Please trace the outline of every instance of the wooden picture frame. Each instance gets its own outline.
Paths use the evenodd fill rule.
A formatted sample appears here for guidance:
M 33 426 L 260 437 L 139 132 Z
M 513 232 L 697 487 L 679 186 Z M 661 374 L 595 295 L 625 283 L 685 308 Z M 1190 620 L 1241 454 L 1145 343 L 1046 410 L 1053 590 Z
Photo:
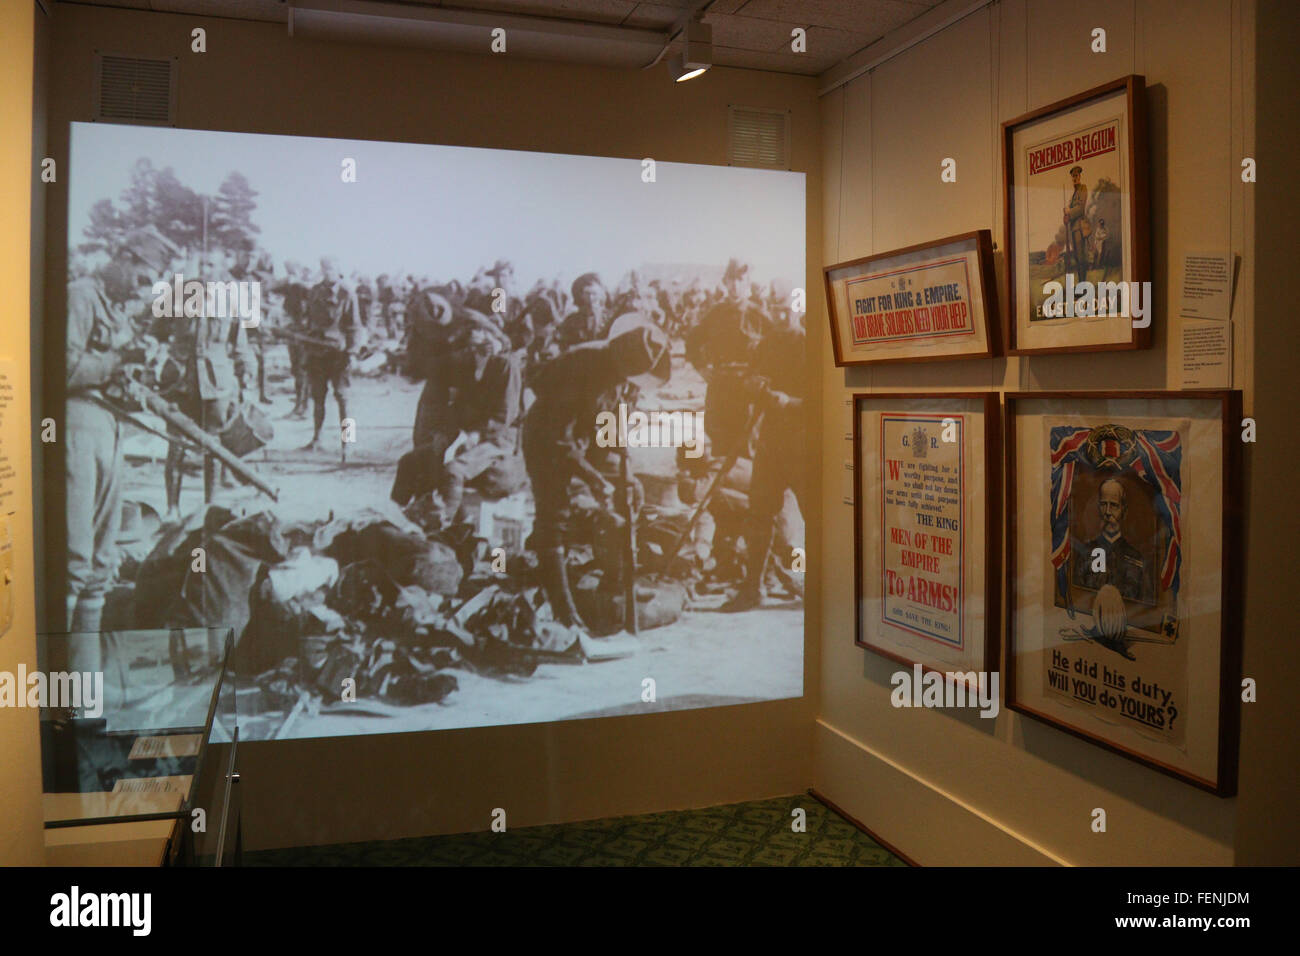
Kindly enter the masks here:
M 1236 793 L 1240 714 L 1242 563 L 1241 391 L 1051 391 L 1007 393 L 1005 400 L 1007 550 L 1005 703 L 1008 708 L 1222 797 Z
M 853 395 L 854 502 L 855 644 L 895 662 L 941 673 L 999 670 L 1002 468 L 999 401 L 997 392 L 874 393 Z M 909 474 L 919 474 L 919 464 L 893 472 L 885 456 L 891 448 L 913 459 L 926 458 L 936 478 L 944 473 L 942 462 L 956 455 L 959 464 L 960 526 L 939 520 L 954 510 L 930 511 L 929 529 L 944 527 L 945 544 L 919 543 L 896 518 L 906 512 L 897 501 Z M 937 590 L 912 601 L 910 585 L 943 587 L 954 578 L 950 560 L 955 538 L 958 613 L 945 615 L 942 604 L 930 603 Z M 905 547 L 914 559 L 934 560 L 914 573 L 903 568 Z M 916 454 L 916 435 L 925 430 L 927 453 Z M 953 437 L 958 448 L 944 454 L 946 437 Z M 892 582 L 901 582 L 903 593 L 887 594 Z M 968 481 L 967 468 L 971 462 L 979 466 L 970 472 L 980 480 Z M 898 539 L 905 539 L 893 557 L 889 553 Z M 877 532 L 868 530 L 868 521 L 876 523 Z M 952 435 L 944 433 L 951 419 Z
M 823 269 L 835 364 L 839 366 L 986 358 L 1000 353 L 1000 332 L 990 230 L 977 230 L 828 266 Z M 906 301 L 894 303 L 897 296 L 908 296 Z
M 1145 349 L 1152 343 L 1148 149 L 1144 77 L 1131 74 L 1048 105 L 1003 123 L 1004 248 L 1007 264 L 1008 290 L 1004 334 L 1008 355 L 1019 355 Z M 1093 288 L 1102 283 L 1139 283 L 1117 300 L 1109 293 L 1100 294 L 1085 298 L 1075 298 L 1085 282 Z M 1143 316 L 1135 322 L 1134 289 L 1145 290 Z M 1053 281 L 1062 287 L 1056 300 L 1045 287 Z M 1069 311 L 1062 316 L 1043 315 L 1058 307 Z

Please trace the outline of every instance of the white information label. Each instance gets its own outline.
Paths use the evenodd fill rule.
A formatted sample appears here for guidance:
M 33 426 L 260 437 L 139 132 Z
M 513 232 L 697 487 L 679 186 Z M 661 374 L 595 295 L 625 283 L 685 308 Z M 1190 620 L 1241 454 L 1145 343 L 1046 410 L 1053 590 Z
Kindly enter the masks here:
M 1182 322 L 1182 383 L 1184 388 L 1222 388 L 1231 386 L 1232 372 L 1231 343 L 1231 324 L 1212 320 L 1201 320 L 1184 318 Z
M 1190 318 L 1209 319 L 1225 322 L 1230 319 L 1233 258 L 1229 253 L 1185 253 L 1184 262 L 1180 315 Z

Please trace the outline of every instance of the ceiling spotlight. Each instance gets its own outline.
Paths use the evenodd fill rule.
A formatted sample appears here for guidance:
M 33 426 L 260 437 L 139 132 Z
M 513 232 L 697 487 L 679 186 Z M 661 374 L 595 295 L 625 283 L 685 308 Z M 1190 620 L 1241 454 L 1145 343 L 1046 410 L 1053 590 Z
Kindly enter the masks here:
M 682 54 L 675 54 L 671 57 L 669 66 L 671 74 L 676 82 L 682 82 L 698 76 L 707 71 L 709 65 L 693 66 L 685 64 Z
M 670 59 L 670 70 L 676 82 L 682 82 L 698 76 L 709 69 L 712 64 L 712 27 L 697 20 L 689 20 L 681 33 L 682 43 L 682 50 Z

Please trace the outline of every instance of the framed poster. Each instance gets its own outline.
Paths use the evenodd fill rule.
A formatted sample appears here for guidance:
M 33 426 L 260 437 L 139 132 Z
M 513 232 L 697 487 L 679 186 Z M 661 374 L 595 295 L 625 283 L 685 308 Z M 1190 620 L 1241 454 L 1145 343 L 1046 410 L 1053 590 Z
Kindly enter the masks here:
M 1150 273 L 1148 187 L 1144 79 L 1130 75 L 1003 123 L 1004 155 L 1005 244 L 1010 298 L 1006 335 L 1009 354 L 1137 349 L 1150 347 L 1152 312 Z
M 998 395 L 990 391 L 928 394 L 878 393 L 854 395 L 855 529 L 856 644 L 895 661 L 944 673 L 998 670 L 997 628 L 1001 539 Z
M 1241 620 L 1241 392 L 1191 391 L 1185 392 L 1035 392 L 1007 394 L 1004 431 L 1007 461 L 1008 544 L 1006 706 L 1224 797 L 1235 793 L 1239 712 Z
M 996 295 L 990 231 L 981 230 L 826 267 L 824 271 L 836 366 L 989 357 L 999 351 Z

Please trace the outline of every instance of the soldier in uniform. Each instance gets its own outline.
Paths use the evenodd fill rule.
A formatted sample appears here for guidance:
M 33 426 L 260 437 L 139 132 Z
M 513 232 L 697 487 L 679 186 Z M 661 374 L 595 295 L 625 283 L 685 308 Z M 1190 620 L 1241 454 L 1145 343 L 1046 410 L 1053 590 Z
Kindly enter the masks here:
M 1074 583 L 1096 591 L 1106 584 L 1113 585 L 1126 600 L 1150 602 L 1151 596 L 1146 565 L 1140 551 L 1123 537 L 1123 522 L 1127 513 L 1126 494 L 1123 483 L 1111 477 L 1099 484 L 1097 502 L 1101 525 L 1101 533 L 1081 546 L 1075 542 L 1074 569 Z M 1102 552 L 1104 563 L 1102 570 L 1094 570 L 1097 550 Z
M 755 376 L 745 387 L 756 409 L 762 409 L 763 415 L 753 461 L 748 520 L 745 531 L 746 559 L 745 577 L 738 591 L 721 609 L 728 612 L 746 610 L 760 605 L 767 560 L 785 503 L 785 492 L 790 489 L 801 511 L 804 503 L 802 442 L 804 437 L 802 365 L 805 335 L 801 327 L 787 325 L 769 330 L 757 348 L 753 365 Z M 790 555 L 774 555 L 781 569 Z M 797 580 L 782 575 L 797 588 Z
M 393 339 L 398 333 L 395 323 L 396 316 L 394 307 L 397 295 L 387 273 L 379 275 L 376 279 L 376 299 L 379 310 L 379 323 L 382 327 L 386 336 Z
M 551 351 L 547 347 L 559 328 L 558 316 L 561 309 L 548 289 L 540 283 L 527 295 L 520 317 L 507 325 L 507 333 L 511 335 L 514 347 L 526 349 L 526 362 L 532 362 L 545 355 L 549 357 L 559 350 Z
M 1086 280 L 1088 266 L 1087 251 L 1088 239 L 1091 229 L 1086 213 L 1088 190 L 1081 180 L 1083 171 L 1081 166 L 1075 165 L 1068 171 L 1073 185 L 1073 191 L 1069 201 L 1063 212 L 1063 221 L 1068 234 L 1069 241 L 1068 246 L 1071 264 L 1068 269 L 1074 273 L 1078 281 Z
M 766 323 L 762 312 L 748 303 L 730 298 L 713 307 L 692 328 L 686 339 L 686 357 L 706 380 L 705 416 L 714 454 L 724 459 L 736 451 L 743 457 L 750 457 L 749 438 L 745 430 L 750 410 L 745 385 L 751 375 L 753 359 Z
M 375 297 L 371 284 L 368 277 L 354 272 L 353 276 L 358 312 L 358 318 L 362 325 L 369 329 L 372 321 L 371 314 L 371 307 Z
M 213 303 L 205 298 L 202 314 L 177 316 L 166 319 L 169 357 L 178 377 L 163 396 L 175 403 L 179 411 L 215 437 L 230 421 L 243 393 L 250 385 L 258 354 L 233 308 L 225 315 L 209 314 Z M 184 446 L 173 442 L 169 447 L 164 473 L 168 519 L 178 519 L 183 477 Z M 223 464 L 205 453 L 203 463 L 204 501 L 212 501 L 218 476 L 226 487 L 231 486 Z M 220 253 L 211 256 L 196 278 L 200 281 L 220 281 Z M 169 425 L 169 435 L 177 431 Z
M 67 541 L 67 629 L 76 632 L 99 632 L 106 591 L 117 564 L 116 537 L 120 523 L 121 437 L 118 419 L 98 402 L 102 387 L 110 383 L 123 364 L 125 351 L 136 334 L 122 307 L 168 276 L 179 249 L 154 229 L 143 229 L 128 235 L 106 264 L 94 274 L 70 282 L 67 297 L 65 452 Z M 98 642 L 84 642 L 72 666 L 79 670 L 99 670 L 100 651 Z
M 639 310 L 643 294 L 639 272 L 633 269 L 624 278 L 613 295 L 610 312 L 612 319 L 627 313 Z
M 609 514 L 614 514 L 614 487 L 590 460 L 596 414 L 605 398 L 621 385 L 646 375 L 661 383 L 668 380 L 672 363 L 667 338 L 649 325 L 639 325 L 608 340 L 579 344 L 537 368 L 530 383 L 537 397 L 524 417 L 522 432 L 523 453 L 534 499 L 535 513 L 531 548 L 538 554 L 539 572 L 555 621 L 570 627 L 586 628 L 576 608 L 568 581 L 566 543 L 571 531 L 571 483 L 575 479 L 585 485 Z
M 513 294 L 514 280 L 514 270 L 512 264 L 505 260 L 497 260 L 491 268 L 483 270 L 485 295 L 474 289 L 466 297 L 465 306 L 490 317 L 500 326 L 516 318 L 522 309 L 522 302 Z M 502 290 L 504 300 L 499 308 L 495 308 L 497 298 L 495 294 L 497 289 Z
M 456 434 L 450 430 L 453 389 L 450 363 L 456 352 L 466 344 L 461 338 L 462 324 L 457 321 L 455 309 L 445 297 L 435 292 L 417 287 L 407 299 L 407 322 L 408 334 L 407 375 L 425 383 L 417 403 L 411 441 L 416 449 L 435 443 L 441 445 L 436 454 L 442 455 Z
M 239 281 L 255 281 L 265 285 L 272 276 L 274 269 L 269 253 L 263 251 L 255 257 L 247 250 L 238 253 L 233 262 L 225 270 L 229 278 Z M 263 404 L 271 404 L 271 400 L 266 396 L 265 384 L 264 347 L 265 343 L 263 330 L 259 321 L 257 325 L 249 326 L 244 334 L 250 354 L 255 365 L 255 373 L 259 402 Z M 220 276 L 214 272 L 212 278 L 220 280 Z
M 456 363 L 462 359 L 461 353 L 470 346 L 473 333 L 493 342 L 504 352 L 510 344 L 506 334 L 480 313 L 463 307 L 458 310 L 445 296 L 421 288 L 408 299 L 408 328 L 409 334 L 407 373 L 412 378 L 426 382 L 417 403 L 412 439 L 415 448 L 444 440 L 447 434 L 447 425 L 453 417 L 450 407 L 455 403 Z
M 555 344 L 563 350 L 582 343 L 602 339 L 606 333 L 609 322 L 607 293 L 597 274 L 589 272 L 580 276 L 572 282 L 571 293 L 576 310 L 565 317 L 556 333 Z
M 756 448 L 751 421 L 755 411 L 751 407 L 756 396 L 752 383 L 755 359 L 767 322 L 763 312 L 741 298 L 740 283 L 745 271 L 735 260 L 731 260 L 724 276 L 726 291 L 722 301 L 704 311 L 701 318 L 691 321 L 685 344 L 687 358 L 706 381 L 704 414 L 713 456 L 723 465 L 734 456 L 736 460 L 728 474 L 735 474 L 738 466 L 752 464 Z M 746 542 L 764 533 L 746 524 Z M 720 497 L 712 507 L 721 516 L 728 510 Z M 774 515 L 781 510 L 782 498 L 778 491 Z M 702 298 L 701 290 L 693 285 L 697 304 Z M 765 509 L 771 504 L 765 501 L 758 504 Z M 751 478 L 751 497 L 756 492 Z
M 491 310 L 492 295 L 495 284 L 486 267 L 480 267 L 461 294 L 449 289 L 438 290 L 443 294 L 451 299 L 455 305 L 468 307 L 481 312 L 487 312 Z
M 347 418 L 347 404 L 351 367 L 358 349 L 361 326 L 355 294 L 345 286 L 341 270 L 332 258 L 321 258 L 322 279 L 310 290 L 306 306 L 306 319 L 308 334 L 312 341 L 308 342 L 306 356 L 309 388 L 313 405 L 313 437 L 303 450 L 315 450 L 318 446 L 325 415 L 325 401 L 328 391 L 332 390 L 338 407 L 340 426 Z
M 667 315 L 660 306 L 656 289 L 653 284 L 647 284 L 639 287 L 636 298 L 630 310 L 648 318 L 666 332 L 670 329 Z
M 419 279 L 412 274 L 408 274 L 405 278 L 401 279 L 395 289 L 395 296 L 399 298 L 402 304 L 403 330 L 403 337 L 409 357 L 410 349 L 410 339 L 412 328 L 412 320 L 417 317 L 422 306 L 420 299 L 426 292 L 431 291 L 424 286 Z
M 473 481 L 494 499 L 512 493 L 527 483 L 519 446 L 519 428 L 523 413 L 523 352 L 503 350 L 500 340 L 481 329 L 473 329 L 455 369 L 456 392 L 454 426 L 469 440 L 445 467 L 445 477 L 439 489 L 446 521 L 456 520 L 465 487 Z
M 456 522 L 466 485 L 478 481 L 492 497 L 501 497 L 517 490 L 525 483 L 518 445 L 519 424 L 522 416 L 522 351 L 504 351 L 498 338 L 479 324 L 462 325 L 461 343 L 440 363 L 434 379 L 425 384 L 435 386 L 439 407 L 424 409 L 424 419 L 416 426 L 427 430 L 413 451 L 401 457 L 390 497 L 401 506 L 429 491 L 437 491 L 436 514 L 440 527 Z
M 696 326 L 708 307 L 709 297 L 699 280 L 695 278 L 682 293 L 681 300 L 682 327 L 688 332 Z
M 299 337 L 306 334 L 306 303 L 310 287 L 308 270 L 294 262 L 285 262 L 285 279 L 275 287 L 274 291 L 282 297 L 282 309 L 286 331 L 290 334 L 286 339 L 294 388 L 294 405 L 285 418 L 305 418 L 309 397 L 309 388 L 305 345 Z
M 749 266 L 731 257 L 722 278 L 721 295 L 724 300 L 739 302 L 745 298 L 745 289 L 744 284 L 749 273 Z

